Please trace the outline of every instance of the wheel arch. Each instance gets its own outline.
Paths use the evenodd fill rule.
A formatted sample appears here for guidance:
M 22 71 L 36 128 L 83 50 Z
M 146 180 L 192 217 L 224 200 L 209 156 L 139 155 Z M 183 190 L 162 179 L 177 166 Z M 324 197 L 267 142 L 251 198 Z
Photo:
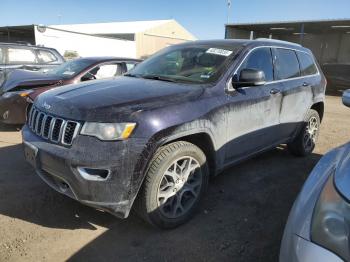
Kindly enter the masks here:
M 318 113 L 320 117 L 320 119 L 321 123 L 324 115 L 324 102 L 322 101 L 320 102 L 315 103 L 311 106 L 311 110 L 312 109 L 318 112 Z
M 210 172 L 210 174 L 216 174 L 217 167 L 216 158 L 216 152 L 214 143 L 212 138 L 211 135 L 206 132 L 201 131 L 195 133 L 179 135 L 165 139 L 159 146 L 163 146 L 174 142 L 181 141 L 185 141 L 193 144 L 197 146 L 203 151 L 206 156 Z

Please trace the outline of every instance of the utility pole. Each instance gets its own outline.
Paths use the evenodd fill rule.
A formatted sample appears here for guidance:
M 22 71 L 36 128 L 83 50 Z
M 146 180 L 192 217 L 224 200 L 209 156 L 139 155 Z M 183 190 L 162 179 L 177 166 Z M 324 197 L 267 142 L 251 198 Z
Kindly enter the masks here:
M 231 0 L 227 0 L 227 24 L 231 23 L 230 22 L 230 18 L 231 8 Z

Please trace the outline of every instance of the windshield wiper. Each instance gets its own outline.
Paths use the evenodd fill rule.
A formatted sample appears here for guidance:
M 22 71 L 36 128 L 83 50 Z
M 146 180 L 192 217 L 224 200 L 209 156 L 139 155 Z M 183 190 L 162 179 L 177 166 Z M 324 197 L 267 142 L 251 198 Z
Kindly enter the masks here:
M 158 75 L 155 75 L 152 74 L 148 75 L 140 75 L 140 77 L 147 79 L 157 80 L 161 81 L 174 82 L 179 82 L 175 79 L 174 79 Z
M 122 76 L 133 77 L 139 78 L 141 76 L 137 74 L 128 73 L 126 73 Z

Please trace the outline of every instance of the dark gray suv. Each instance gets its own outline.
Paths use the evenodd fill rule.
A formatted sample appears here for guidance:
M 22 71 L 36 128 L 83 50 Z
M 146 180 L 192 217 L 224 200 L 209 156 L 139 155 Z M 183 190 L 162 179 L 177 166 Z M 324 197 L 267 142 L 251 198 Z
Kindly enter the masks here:
M 132 207 L 148 222 L 162 228 L 175 227 L 188 220 L 194 213 L 207 187 L 209 175 L 216 175 L 229 166 L 286 142 L 292 153 L 299 156 L 310 154 L 314 148 L 323 114 L 326 81 L 310 50 L 292 43 L 269 40 L 219 40 L 215 41 L 197 41 L 168 47 L 141 63 L 122 77 L 104 81 L 95 81 L 58 88 L 41 94 L 28 111 L 28 121 L 22 131 L 26 158 L 35 168 L 39 176 L 55 189 L 85 204 L 110 212 L 118 217 L 127 218 Z

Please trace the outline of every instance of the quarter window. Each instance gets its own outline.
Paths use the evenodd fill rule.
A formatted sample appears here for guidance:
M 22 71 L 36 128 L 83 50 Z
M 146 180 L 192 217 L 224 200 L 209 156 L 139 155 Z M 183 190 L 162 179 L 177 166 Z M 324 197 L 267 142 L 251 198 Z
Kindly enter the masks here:
M 37 51 L 38 53 L 38 57 L 40 61 L 40 62 L 45 63 L 52 63 L 57 61 L 56 55 L 55 57 L 51 52 L 44 50 L 39 50 Z
M 300 63 L 301 73 L 303 76 L 312 75 L 317 73 L 317 68 L 313 59 L 309 54 L 301 52 L 297 52 L 298 58 Z
M 300 76 L 300 72 L 299 63 L 296 54 L 293 50 L 277 48 L 276 50 L 275 48 L 275 74 L 276 80 L 288 79 L 291 78 L 298 77 Z
M 3 64 L 4 63 L 3 58 L 4 57 L 2 48 L 0 48 L 0 64 Z
M 23 49 L 9 48 L 8 51 L 8 56 L 9 62 L 10 64 L 29 63 L 35 63 L 36 61 L 36 57 L 33 51 L 28 49 Z
M 247 57 L 240 70 L 245 69 L 254 69 L 263 71 L 265 73 L 265 77 L 266 81 L 272 81 L 273 79 L 273 66 L 271 52 L 270 48 L 259 48 L 255 50 Z

